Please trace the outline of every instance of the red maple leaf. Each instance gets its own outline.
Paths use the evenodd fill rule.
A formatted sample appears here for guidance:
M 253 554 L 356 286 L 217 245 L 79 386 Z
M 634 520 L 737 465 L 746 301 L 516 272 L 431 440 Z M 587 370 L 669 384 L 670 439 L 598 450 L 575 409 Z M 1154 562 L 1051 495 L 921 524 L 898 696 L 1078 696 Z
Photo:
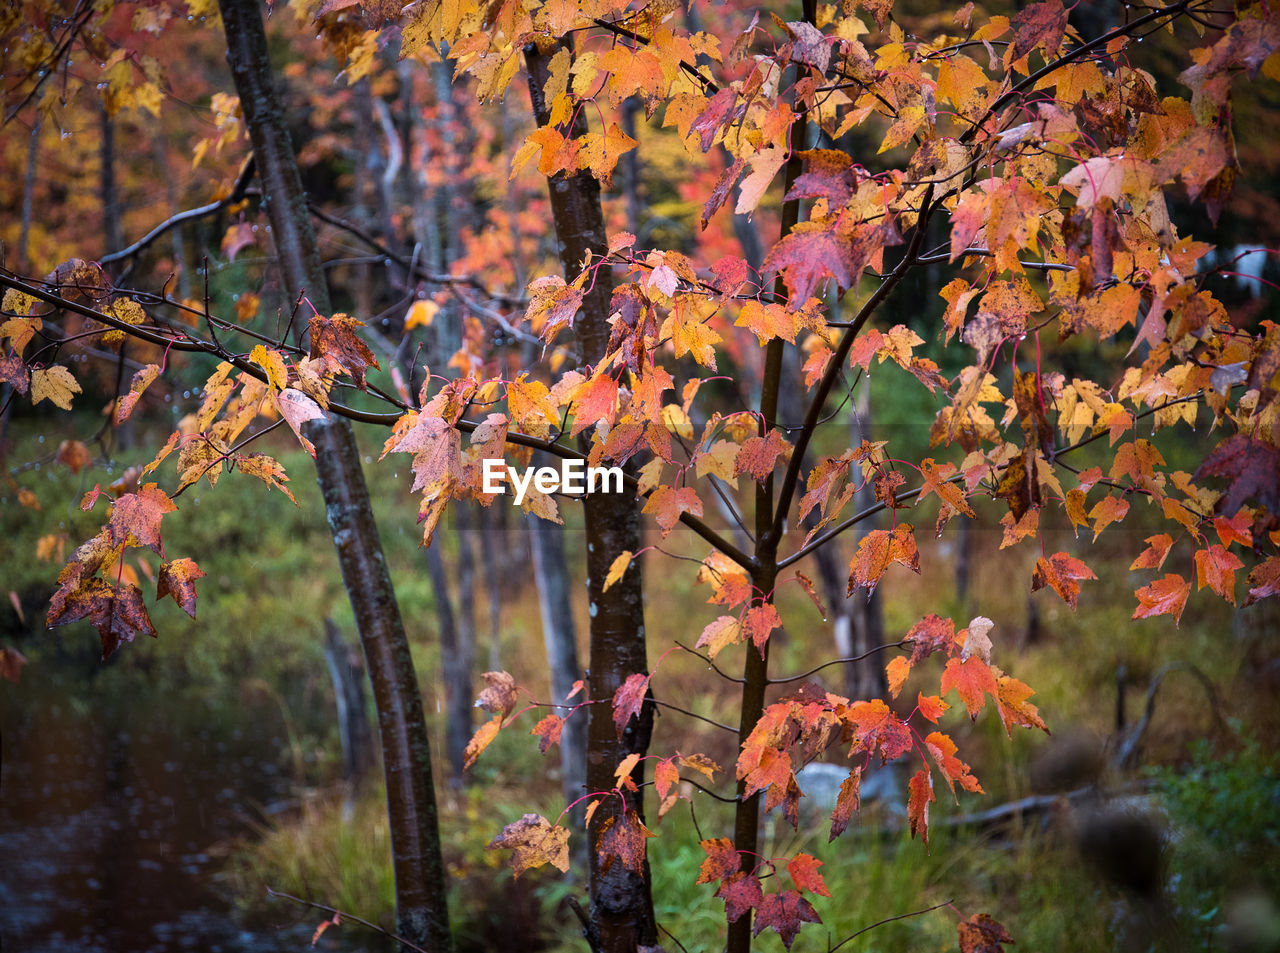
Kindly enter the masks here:
M 696 883 L 710 883 L 739 873 L 741 864 L 739 855 L 730 839 L 722 837 L 700 841 L 700 845 L 708 856 L 701 864 L 699 876 Z
M 1228 490 L 1217 505 L 1217 511 L 1228 517 L 1233 517 L 1248 498 L 1254 498 L 1269 512 L 1280 510 L 1280 451 L 1271 445 L 1237 433 L 1221 442 L 1208 456 L 1193 475 L 1193 481 L 1206 477 L 1222 477 L 1229 480 Z
M 1050 0 L 1028 6 L 1016 15 L 1012 21 L 1016 31 L 1012 47 L 1008 55 L 1008 63 L 1016 63 L 1038 46 L 1044 47 L 1046 57 L 1053 57 L 1060 46 L 1068 18 L 1067 12 L 1059 0 Z
M 957 924 L 961 953 L 1004 953 L 1001 944 L 1014 942 L 1006 928 L 986 914 L 976 914 Z
M 829 842 L 834 841 L 847 827 L 853 813 L 860 808 L 860 794 L 861 766 L 856 766 L 842 783 L 838 793 L 835 806 L 832 812 L 832 821 L 829 838 Z
M 628 810 L 622 814 L 607 818 L 601 826 L 597 841 L 596 848 L 602 867 L 602 871 L 607 871 L 616 858 L 626 869 L 637 874 L 643 874 L 645 855 L 645 839 L 655 836 L 645 826 L 635 811 Z
M 821 919 L 808 901 L 795 890 L 787 890 L 777 893 L 773 893 L 763 897 L 758 906 L 752 935 L 757 936 L 766 928 L 770 928 L 777 932 L 788 951 L 804 922 L 820 923 Z
M 919 833 L 927 848 L 928 842 L 928 825 L 929 803 L 935 800 L 931 775 L 928 771 L 923 769 L 916 772 L 909 783 L 908 817 L 911 834 L 913 838 Z
M 1051 586 L 1073 610 L 1077 608 L 1077 600 L 1080 589 L 1079 580 L 1096 579 L 1096 575 L 1081 561 L 1062 552 L 1053 555 L 1046 560 L 1043 556 L 1038 559 L 1033 574 L 1032 591 L 1036 591 L 1047 585 Z
M 546 715 L 536 724 L 530 733 L 539 737 L 539 751 L 545 754 L 551 745 L 560 743 L 564 719 L 556 715 Z
M 823 862 L 806 853 L 800 853 L 788 862 L 787 870 L 797 888 L 802 891 L 807 890 L 826 897 L 832 897 L 818 868 L 823 866 Z
M 771 603 L 766 603 L 749 608 L 744 616 L 741 626 L 742 638 L 750 638 L 763 657 L 765 645 L 771 633 L 774 629 L 782 627 L 782 622 L 775 605 Z
M 892 531 L 874 530 L 866 534 L 859 543 L 858 549 L 850 564 L 851 573 L 848 586 L 848 595 L 860 587 L 865 587 L 870 595 L 891 563 L 895 562 L 906 566 L 914 572 L 919 573 L 919 557 L 911 524 L 900 523 Z
M 154 482 L 143 485 L 136 493 L 125 494 L 114 502 L 108 528 L 113 543 L 148 547 L 159 555 L 161 551 L 160 523 L 164 515 L 177 509 L 171 499 Z
M 1197 575 L 1197 588 L 1202 589 L 1207 585 L 1216 593 L 1229 603 L 1235 606 L 1235 574 L 1244 564 L 1238 557 L 1228 551 L 1220 544 L 1215 543 L 1206 549 L 1197 550 L 1193 556 Z
M 869 701 L 858 701 L 849 706 L 847 716 L 852 725 L 855 740 L 849 756 L 862 751 L 872 751 L 879 744 L 883 760 L 894 760 L 912 747 L 911 732 L 907 725 L 894 715 L 882 699 L 874 699 Z
M 1132 617 L 1134 619 L 1145 618 L 1168 614 L 1173 616 L 1177 626 L 1191 590 L 1191 583 L 1178 574 L 1166 574 L 1163 578 L 1135 591 L 1139 604 Z
M 676 488 L 666 485 L 661 485 L 655 489 L 646 502 L 642 512 L 652 514 L 661 529 L 664 536 L 671 531 L 680 520 L 682 514 L 687 512 L 696 517 L 701 517 L 703 513 L 702 503 L 693 487 Z
M 958 691 L 972 720 L 975 719 L 985 704 L 985 695 L 989 694 L 996 698 L 998 694 L 998 684 L 993 669 L 976 654 L 962 661 L 959 657 L 949 659 L 941 679 L 941 692 L 946 695 L 953 687 Z
M 910 664 L 915 665 L 937 651 L 951 652 L 955 645 L 955 632 L 953 620 L 929 613 L 913 626 L 906 635 L 906 641 L 911 642 L 913 647 Z
M 628 676 L 616 691 L 613 700 L 613 718 L 619 738 L 633 716 L 638 718 L 645 700 L 651 676 L 637 673 Z
M 764 897 L 759 878 L 755 875 L 743 871 L 739 871 L 725 878 L 714 896 L 724 899 L 727 921 L 733 922 L 740 918 L 743 914 L 759 905 Z
M 191 558 L 181 558 L 166 563 L 162 563 L 157 581 L 157 600 L 162 599 L 167 595 L 171 595 L 176 603 L 192 618 L 196 618 L 196 599 L 195 582 L 206 575 Z

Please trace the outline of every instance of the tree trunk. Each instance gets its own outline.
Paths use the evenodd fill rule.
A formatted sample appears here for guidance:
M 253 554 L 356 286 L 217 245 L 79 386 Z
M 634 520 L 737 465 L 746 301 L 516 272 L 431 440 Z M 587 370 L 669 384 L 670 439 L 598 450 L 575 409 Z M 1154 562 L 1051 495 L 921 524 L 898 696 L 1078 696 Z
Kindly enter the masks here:
M 615 768 L 628 754 L 647 752 L 653 719 L 653 704 L 645 702 L 639 717 L 633 718 L 621 733 L 616 730 L 609 701 L 629 674 L 647 673 L 641 567 L 634 560 L 620 581 L 604 592 L 604 582 L 613 560 L 624 551 L 640 550 L 638 507 L 630 494 L 597 493 L 584 496 L 590 623 L 590 696 L 603 703 L 591 706 L 588 726 L 587 787 L 592 792 L 612 791 L 616 787 Z M 592 923 L 597 949 L 603 953 L 632 953 L 640 946 L 654 946 L 657 942 L 647 859 L 638 875 L 617 862 L 605 867 L 594 847 L 603 825 L 620 815 L 622 808 L 617 797 L 604 797 L 592 817 L 589 833 Z M 588 171 L 580 171 L 571 176 L 560 174 L 547 179 L 562 268 L 567 280 L 575 278 L 589 252 L 596 260 L 608 252 L 598 184 Z M 610 330 L 608 323 L 611 290 L 605 276 L 599 276 L 585 296 L 576 326 L 582 363 L 601 361 L 606 351 Z M 548 58 L 531 45 L 525 49 L 529 85 L 535 117 L 540 126 L 549 124 L 550 115 L 543 93 L 548 77 Z M 625 809 L 643 817 L 642 787 L 625 794 Z M 575 120 L 574 137 L 585 132 L 585 118 L 580 110 Z M 639 764 L 630 777 L 640 786 L 644 776 Z
M 484 586 L 488 594 L 488 670 L 493 671 L 501 670 L 501 627 L 503 595 L 506 585 L 500 562 L 503 546 L 501 538 L 502 528 L 498 521 L 504 510 L 500 507 L 477 507 L 481 556 L 484 572 Z
M 342 572 L 369 669 L 378 715 L 387 792 L 397 906 L 397 930 L 405 939 L 433 953 L 452 950 L 427 731 L 415 670 L 378 534 L 352 428 L 345 420 L 329 416 L 310 422 L 306 434 L 316 447 L 318 476 Z M 328 311 L 328 295 L 297 167 L 275 87 L 258 0 L 219 0 L 228 46 L 228 58 L 254 152 L 287 296 L 294 299 L 305 291 L 318 310 Z
M 472 678 L 476 629 L 475 618 L 476 584 L 473 533 L 475 504 L 461 501 L 454 504 L 455 536 L 458 549 L 457 566 L 457 637 L 451 651 L 442 652 L 442 665 L 445 687 L 446 728 L 451 758 L 457 752 L 457 766 L 461 766 L 466 745 L 471 736 L 473 704 Z M 456 770 L 451 782 L 456 789 L 466 782 L 462 770 Z
M 575 683 L 581 676 L 577 652 L 575 628 L 572 613 L 568 567 L 564 551 L 563 528 L 559 525 L 530 515 L 528 519 L 534 572 L 538 591 L 545 648 L 550 676 L 551 702 L 562 706 Z M 586 735 L 587 711 L 578 711 L 564 722 L 560 741 L 562 790 L 567 804 L 573 803 L 586 793 Z M 571 812 L 573 828 L 580 832 L 585 811 L 585 803 L 580 803 Z M 586 849 L 580 851 L 578 859 L 586 859 Z M 585 847 L 585 843 L 580 836 L 575 842 Z
M 375 762 L 372 744 L 372 735 L 365 710 L 364 679 L 364 665 L 359 655 L 348 645 L 336 623 L 329 617 L 324 621 L 325 635 L 325 658 L 334 688 L 341 749 L 343 760 L 343 779 L 346 785 L 346 795 L 344 799 L 344 815 L 349 817 L 353 811 L 355 794 L 359 791 Z

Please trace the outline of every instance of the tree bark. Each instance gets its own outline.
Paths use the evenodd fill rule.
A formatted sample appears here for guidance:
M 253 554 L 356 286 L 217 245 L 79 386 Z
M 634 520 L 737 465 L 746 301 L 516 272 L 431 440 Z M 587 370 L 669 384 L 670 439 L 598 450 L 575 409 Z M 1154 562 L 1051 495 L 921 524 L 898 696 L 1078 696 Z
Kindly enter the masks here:
M 405 939 L 433 953 L 446 953 L 452 949 L 428 738 L 421 698 L 409 646 L 383 554 L 352 428 L 341 418 L 327 416 L 309 423 L 306 434 L 316 447 L 318 477 L 343 576 L 370 673 L 379 720 L 396 886 L 397 930 Z M 228 46 L 228 58 L 253 148 L 286 292 L 291 299 L 305 292 L 318 310 L 328 312 L 328 295 L 296 163 L 275 87 L 258 0 L 219 0 Z
M 616 787 L 615 768 L 628 754 L 647 752 L 652 727 L 653 705 L 646 701 L 639 717 L 633 717 L 621 733 L 616 730 L 609 701 L 629 674 L 647 673 L 641 567 L 634 560 L 620 581 L 604 592 L 604 582 L 613 560 L 624 551 L 640 550 L 638 506 L 628 494 L 597 493 L 584 496 L 590 617 L 590 696 L 602 703 L 591 706 L 588 725 L 587 786 L 591 792 L 610 792 Z M 632 953 L 639 947 L 658 944 L 647 860 L 638 874 L 615 862 L 605 867 L 596 849 L 590 851 L 590 883 L 594 937 L 599 953 Z M 562 268 L 567 280 L 575 278 L 589 252 L 595 260 L 608 253 L 598 182 L 587 171 L 580 171 L 571 176 L 559 174 L 547 179 Z M 598 278 L 584 297 L 576 329 L 583 364 L 603 359 L 609 336 L 610 282 Z M 625 810 L 643 816 L 643 770 L 638 764 L 631 776 L 639 788 L 619 798 L 605 796 L 590 820 L 589 843 L 594 847 L 602 827 Z M 543 92 L 548 76 L 548 57 L 531 45 L 525 49 L 529 85 L 535 117 L 540 126 L 549 124 L 550 114 Z M 585 118 L 579 111 L 572 135 L 585 133 Z

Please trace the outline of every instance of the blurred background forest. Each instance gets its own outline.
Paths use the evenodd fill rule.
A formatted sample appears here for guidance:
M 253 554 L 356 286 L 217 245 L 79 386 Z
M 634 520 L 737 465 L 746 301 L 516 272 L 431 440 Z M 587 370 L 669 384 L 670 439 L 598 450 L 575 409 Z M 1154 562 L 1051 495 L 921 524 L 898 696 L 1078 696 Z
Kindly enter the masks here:
M 332 667 L 350 662 L 345 648 L 326 649 L 326 625 L 351 645 L 353 625 L 309 461 L 283 427 L 259 446 L 285 463 L 297 503 L 237 473 L 189 488 L 166 525 L 166 547 L 195 555 L 206 573 L 195 623 L 170 604 L 156 609 L 157 640 L 131 645 L 104 664 L 89 625 L 44 630 L 43 619 L 65 557 L 101 523 L 77 507 L 84 493 L 146 463 L 187 412 L 216 362 L 177 354 L 131 423 L 114 428 L 101 410 L 158 351 L 136 343 L 88 343 L 70 356 L 86 392 L 72 417 L 4 399 L 0 501 L 0 641 L 27 659 L 18 679 L 0 684 L 4 787 L 0 799 L 0 932 L 7 950 L 267 950 L 300 947 L 325 915 L 266 895 L 268 886 L 392 926 L 393 899 L 383 797 L 366 748 L 346 761 Z M 1133 621 L 1134 556 L 1157 527 L 1137 511 L 1089 551 L 1097 575 L 1074 614 L 1049 590 L 1026 592 L 1036 552 L 1000 549 L 1001 533 L 958 524 L 921 547 L 922 575 L 888 574 L 873 605 L 885 641 L 896 641 L 925 613 L 995 619 L 1003 659 L 1031 686 L 1053 736 L 1004 735 L 994 717 L 954 728 L 988 794 L 937 802 L 931 853 L 904 832 L 900 792 L 865 806 L 856 833 L 830 845 L 820 811 L 796 832 L 770 824 L 769 838 L 820 856 L 835 903 L 820 908 L 832 943 L 886 916 L 943 902 L 991 910 L 1029 951 L 1147 948 L 1280 950 L 1280 614 L 1269 601 L 1243 610 L 1194 596 L 1182 617 Z M 313 205 L 337 307 L 363 319 L 382 365 L 464 369 L 481 360 L 476 324 L 519 312 L 528 277 L 557 269 L 544 181 L 531 166 L 509 180 L 509 156 L 530 129 L 526 102 L 477 103 L 443 63 L 397 63 L 353 25 L 345 46 L 300 39 L 314 9 L 278 3 L 270 27 L 306 188 Z M 229 103 L 223 39 L 194 2 L 184 24 L 160 6 L 120 6 L 118 31 L 183 53 L 182 66 L 141 87 L 131 80 L 52 111 L 17 111 L 0 136 L 0 239 L 9 268 L 42 275 L 70 257 L 96 257 L 118 280 L 180 298 L 271 333 L 286 315 L 258 194 L 241 180 L 247 147 Z M 528 809 L 555 818 L 564 806 L 557 756 L 508 731 L 463 775 L 451 761 L 443 711 L 441 631 L 483 671 L 502 668 L 549 697 L 540 602 L 525 515 L 504 502 L 452 512 L 431 553 L 421 550 L 407 466 L 391 459 L 366 471 L 428 705 L 458 950 L 508 947 L 516 923 L 527 951 L 584 949 L 565 901 L 575 882 L 539 870 L 515 880 L 488 840 Z M 756 257 L 778 224 L 769 211 L 699 227 L 700 207 L 726 160 L 691 165 L 670 132 L 644 122 L 639 102 L 624 107 L 639 148 L 624 158 L 604 199 L 610 230 L 630 230 L 641 244 Z M 1280 247 L 1276 90 L 1264 83 L 1235 99 L 1242 180 L 1216 226 L 1179 207 L 1177 220 L 1215 243 L 1225 273 L 1211 284 L 1239 324 L 1280 319 L 1275 258 L 1247 251 Z M 652 826 L 666 842 L 652 869 L 658 920 L 689 950 L 715 950 L 724 928 L 721 901 L 686 886 L 703 857 L 698 828 L 683 805 Z M 874 373 L 858 419 L 910 460 L 927 454 L 935 404 L 888 365 Z M 707 590 L 650 554 L 649 663 L 666 645 L 696 640 Z M 801 672 L 836 654 L 834 627 L 794 588 L 778 598 L 808 625 L 789 629 L 774 647 L 778 670 Z M 704 663 L 680 653 L 663 661 L 662 692 L 714 720 L 732 720 L 734 700 L 707 684 Z M 925 915 L 889 923 L 849 944 L 863 950 L 952 949 L 955 924 Z M 731 739 L 700 723 L 659 717 L 654 748 L 704 751 L 723 765 L 737 757 Z M 1123 345 L 1078 338 L 1064 353 L 1102 381 L 1123 356 Z M 926 276 L 877 319 L 885 327 L 944 307 Z M 1170 55 L 1185 36 L 1152 35 L 1144 65 L 1168 88 L 1178 84 Z M 563 503 L 569 579 L 583 579 L 581 513 Z M 350 925 L 325 931 L 320 949 L 376 949 L 383 938 Z M 729 340 L 729 380 L 749 389 L 760 355 Z M 1193 471 L 1200 451 L 1173 431 L 1155 436 L 1164 457 Z M 124 255 L 164 217 L 212 203 L 219 207 Z M 519 369 L 539 345 L 509 328 L 505 370 Z M 573 586 L 573 625 L 585 660 L 586 589 Z M 677 529 L 662 548 L 701 559 L 697 541 Z M 931 4 L 902 3 L 900 21 L 928 25 Z M 821 675 L 835 691 L 869 676 L 836 668 Z M 382 453 L 382 432 L 359 433 L 367 464 Z M 947 373 L 949 356 L 928 333 L 925 352 Z M 724 807 L 690 790 L 703 821 Z M 815 931 L 800 946 L 823 950 Z M 841 567 L 855 542 L 840 540 Z

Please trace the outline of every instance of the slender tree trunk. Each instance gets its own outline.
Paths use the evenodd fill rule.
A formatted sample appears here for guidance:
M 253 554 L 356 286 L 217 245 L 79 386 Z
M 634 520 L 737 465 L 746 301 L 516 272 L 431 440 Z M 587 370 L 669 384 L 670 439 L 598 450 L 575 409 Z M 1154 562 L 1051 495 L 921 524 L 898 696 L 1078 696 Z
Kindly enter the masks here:
M 34 191 L 38 166 L 39 140 L 43 119 L 43 115 L 37 115 L 30 134 L 24 182 L 19 238 L 16 251 L 18 269 L 29 273 L 33 269 L 29 251 L 29 238 L 34 206 Z
M 775 499 L 774 480 L 771 474 L 763 483 L 757 485 L 755 513 L 756 562 L 750 574 L 756 595 L 752 603 L 773 600 L 778 577 L 778 553 L 781 534 L 774 530 L 775 506 L 787 510 L 790 506 L 790 499 Z M 762 716 L 767 685 L 770 638 L 759 651 L 747 645 L 744 668 L 738 741 L 741 748 Z M 759 433 L 763 437 L 778 424 L 779 398 L 783 383 L 785 341 L 775 337 L 767 344 L 760 393 Z M 739 780 L 734 825 L 734 846 L 746 871 L 757 865 L 761 795 L 746 797 L 746 780 Z M 753 914 L 747 911 L 728 924 L 727 953 L 747 953 L 751 944 Z M 800 203 L 794 199 L 783 203 L 780 227 L 781 238 L 787 236 L 799 221 Z M 784 195 L 790 192 L 802 166 L 800 158 L 794 153 L 785 166 Z M 807 143 L 808 122 L 802 112 L 794 127 L 793 141 L 800 144 Z M 816 0 L 803 0 L 804 19 L 812 24 L 816 18 Z M 780 274 L 774 284 L 774 300 L 786 301 L 786 289 Z
M 538 591 L 544 642 L 550 676 L 551 702 L 563 706 L 575 682 L 581 677 L 571 603 L 569 575 L 561 526 L 530 515 L 528 521 L 534 571 Z M 562 790 L 567 804 L 575 802 L 586 793 L 586 744 L 587 712 L 579 710 L 564 722 L 560 741 Z M 586 803 L 580 803 L 570 812 L 574 829 L 581 831 Z M 575 842 L 584 849 L 577 852 L 579 861 L 586 858 L 585 841 L 579 836 Z
M 447 731 L 451 756 L 456 747 L 460 761 L 472 731 L 473 706 L 472 675 L 475 650 L 476 616 L 476 578 L 473 540 L 474 534 L 475 504 L 458 502 L 453 509 L 456 531 L 454 535 L 458 548 L 457 561 L 457 638 L 453 653 L 444 654 L 442 658 L 445 686 Z M 466 782 L 465 776 L 459 771 L 452 781 L 456 787 Z
M 584 496 L 590 611 L 590 697 L 603 703 L 591 706 L 588 728 L 587 785 L 590 791 L 611 791 L 618 785 L 613 773 L 626 754 L 647 752 L 652 727 L 653 705 L 645 702 L 639 717 L 633 718 L 621 733 L 616 731 L 609 702 L 628 675 L 647 672 L 641 568 L 633 561 L 620 581 L 604 592 L 604 582 L 612 561 L 625 550 L 634 552 L 640 548 L 638 507 L 629 494 L 598 493 Z M 616 862 L 605 868 L 594 846 L 602 826 L 625 810 L 643 815 L 642 787 L 625 795 L 625 806 L 615 797 L 604 797 L 592 817 L 589 833 L 592 924 L 600 953 L 632 953 L 639 947 L 658 944 L 647 861 L 638 875 Z M 589 254 L 598 259 L 608 252 L 598 182 L 586 171 L 553 176 L 547 180 L 563 272 L 572 281 Z M 583 364 L 602 360 L 609 338 L 610 283 L 600 275 L 584 297 L 581 315 L 575 325 Z M 548 125 L 551 115 L 542 93 L 548 78 L 548 58 L 531 45 L 525 51 L 531 97 L 537 124 Z M 573 135 L 585 132 L 585 117 L 579 111 Z M 644 775 L 639 764 L 630 777 L 639 785 Z
M 501 528 L 498 522 L 503 508 L 477 507 L 481 556 L 484 572 L 484 586 L 488 595 L 488 670 L 493 671 L 501 670 L 501 645 L 502 595 L 506 586 L 500 563 L 500 554 L 503 548 L 500 536 Z
M 329 416 L 310 422 L 306 432 L 316 448 L 318 477 L 343 576 L 369 669 L 379 720 L 396 886 L 398 932 L 409 941 L 434 953 L 452 950 L 428 738 L 419 689 L 410 650 L 379 539 L 352 429 L 345 420 Z M 275 87 L 258 0 L 219 0 L 228 46 L 228 58 L 254 151 L 287 296 L 307 293 L 318 310 L 328 311 L 328 295 L 295 159 Z

